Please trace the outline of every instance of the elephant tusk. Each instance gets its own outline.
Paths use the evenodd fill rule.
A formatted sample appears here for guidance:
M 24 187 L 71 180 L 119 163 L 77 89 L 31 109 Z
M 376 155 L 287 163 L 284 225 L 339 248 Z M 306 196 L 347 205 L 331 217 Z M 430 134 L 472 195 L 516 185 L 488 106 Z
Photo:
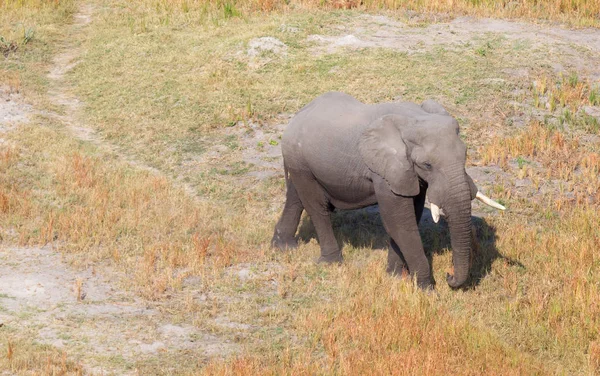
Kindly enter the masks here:
M 433 219 L 435 223 L 438 223 L 440 216 L 440 208 L 436 205 L 432 203 L 430 203 L 431 214 Z
M 506 208 L 502 205 L 491 199 L 480 192 L 477 192 L 476 197 L 477 199 L 486 204 L 497 209 L 501 210 L 505 210 Z

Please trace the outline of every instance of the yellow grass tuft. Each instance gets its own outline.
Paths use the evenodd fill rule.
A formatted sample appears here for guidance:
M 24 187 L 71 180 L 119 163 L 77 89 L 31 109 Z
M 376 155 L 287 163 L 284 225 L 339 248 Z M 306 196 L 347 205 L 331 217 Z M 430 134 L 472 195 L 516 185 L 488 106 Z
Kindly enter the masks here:
M 589 350 L 589 366 L 592 371 L 592 374 L 596 374 L 594 375 L 600 374 L 600 343 L 597 341 L 595 341 L 590 343 Z
M 556 78 L 544 74 L 535 80 L 532 89 L 535 106 L 539 108 L 546 108 L 553 112 L 558 108 L 567 108 L 574 112 L 584 105 L 597 105 L 598 89 L 586 78 L 581 78 L 574 72 L 567 74 L 562 73 Z
M 68 360 L 67 355 L 64 351 L 60 351 L 36 344 L 31 339 L 27 340 L 21 337 L 22 333 L 19 336 L 11 337 L 5 334 L 0 334 L 0 346 L 6 349 L 5 355 L 0 356 L 0 367 L 3 371 L 15 374 L 40 375 L 54 375 L 77 376 L 83 375 L 83 367 L 80 365 Z

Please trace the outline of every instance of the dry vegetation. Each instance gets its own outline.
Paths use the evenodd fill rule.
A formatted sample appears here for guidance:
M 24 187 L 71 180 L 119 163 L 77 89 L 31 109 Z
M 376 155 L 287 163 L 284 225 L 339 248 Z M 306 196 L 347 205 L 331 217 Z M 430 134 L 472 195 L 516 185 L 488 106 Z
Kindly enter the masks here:
M 413 0 L 263 0 L 214 1 L 206 0 L 168 0 L 152 1 L 144 0 L 135 2 L 132 6 L 137 7 L 141 6 L 146 7 L 146 15 L 151 18 L 166 13 L 170 15 L 179 14 L 189 18 L 199 17 L 204 18 L 208 16 L 214 19 L 234 17 L 246 17 L 250 14 L 257 12 L 285 11 L 303 9 L 327 9 L 331 10 L 352 9 L 374 11 L 381 10 L 425 12 L 444 17 L 443 13 L 457 15 L 471 15 L 489 17 L 520 18 L 538 20 L 543 19 L 564 22 L 577 26 L 598 26 L 600 14 L 600 4 L 593 0 L 550 0 L 546 1 L 530 0 L 504 1 L 488 0 L 441 0 L 435 1 Z M 168 22 L 168 17 L 163 20 Z
M 260 0 L 229 2 L 185 1 L 94 1 L 94 21 L 79 35 L 67 26 L 77 5 L 70 1 L 0 1 L 0 31 L 8 56 L 0 63 L 0 84 L 20 92 L 42 109 L 54 109 L 45 98 L 49 85 L 45 74 L 63 40 L 70 39 L 84 51 L 79 64 L 67 76 L 69 88 L 86 104 L 78 115 L 110 149 L 76 139 L 58 119 L 41 113 L 30 122 L 0 135 L 7 141 L 0 144 L 0 233 L 2 244 L 29 246 L 50 244 L 75 267 L 111 264 L 129 277 L 118 284 L 165 310 L 179 312 L 179 319 L 240 343 L 244 351 L 224 359 L 218 357 L 200 366 L 158 353 L 156 362 L 127 364 L 143 374 L 472 374 L 600 374 L 600 195 L 599 122 L 581 109 L 600 105 L 600 83 L 575 72 L 556 74 L 544 62 L 548 50 L 489 35 L 454 48 L 430 48 L 411 54 L 381 49 L 342 50 L 333 54 L 311 55 L 307 35 L 340 33 L 336 26 L 354 22 L 362 10 L 393 9 L 389 17 L 409 18 L 404 10 L 559 20 L 578 26 L 599 25 L 600 3 L 593 1 L 377 1 L 287 2 Z M 296 252 L 281 254 L 268 250 L 268 241 L 282 205 L 284 186 L 280 176 L 257 180 L 247 173 L 257 169 L 243 160 L 242 133 L 227 132 L 253 123 L 266 130 L 281 121 L 280 113 L 293 113 L 313 97 L 327 90 L 343 90 L 367 102 L 390 100 L 400 95 L 407 100 L 440 99 L 458 117 L 470 149 L 469 165 L 497 165 L 503 174 L 484 187 L 509 206 L 508 213 L 475 221 L 479 242 L 472 289 L 452 292 L 442 281 L 450 261 L 447 230 L 442 226 L 422 230 L 439 281 L 436 294 L 424 294 L 408 282 L 385 275 L 384 253 L 370 251 L 386 242 L 378 218 L 367 212 L 337 214 L 334 218 L 346 257 L 344 266 L 328 267 L 312 263 L 319 246 L 312 238 Z M 0 367 L 21 374 L 75 374 L 83 372 L 69 354 L 34 342 L 0 326 Z M 266 35 L 275 36 L 289 46 L 286 57 L 265 52 L 257 61 L 247 57 L 248 41 Z M 506 119 L 518 111 L 512 100 L 525 104 L 530 115 L 523 126 L 513 128 Z M 517 79 L 505 71 L 524 66 L 532 73 Z M 247 328 L 218 325 L 223 315 Z M 306 220 L 300 234 L 305 240 L 314 236 Z M 217 156 L 205 156 L 214 145 L 223 147 Z M 526 189 L 519 189 L 514 181 L 527 181 Z M 488 83 L 489 77 L 501 77 L 500 83 Z M 26 42 L 23 33 L 36 30 Z M 238 278 L 240 269 L 252 277 Z
M 66 352 L 57 350 L 47 346 L 32 345 L 30 341 L 19 339 L 10 339 L 6 340 L 2 337 L 2 343 L 4 347 L 2 357 L 0 357 L 0 368 L 5 372 L 15 372 L 15 374 L 24 374 L 33 370 L 35 375 L 82 375 L 83 371 L 80 366 L 69 360 Z

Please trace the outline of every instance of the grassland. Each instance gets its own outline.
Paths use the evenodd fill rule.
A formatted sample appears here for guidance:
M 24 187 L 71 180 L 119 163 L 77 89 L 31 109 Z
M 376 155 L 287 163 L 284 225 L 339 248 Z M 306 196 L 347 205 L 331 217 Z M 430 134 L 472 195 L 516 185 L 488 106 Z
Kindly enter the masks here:
M 490 2 L 337 2 L 330 3 L 259 1 L 223 3 L 184 1 L 95 1 L 89 2 L 92 21 L 88 26 L 72 28 L 72 16 L 82 3 L 67 1 L 0 2 L 1 36 L 14 45 L 0 65 L 0 83 L 39 109 L 29 122 L 2 134 L 0 149 L 0 222 L 2 245 L 29 247 L 49 244 L 75 268 L 109 265 L 127 277 L 115 282 L 171 316 L 240 345 L 236 354 L 205 359 L 202 354 L 157 353 L 150 359 L 104 359 L 99 364 L 108 369 L 136 370 L 140 374 L 440 374 L 596 374 L 600 372 L 600 268 L 599 245 L 600 167 L 598 122 L 583 109 L 598 108 L 600 81 L 584 65 L 600 57 L 598 51 L 559 45 L 558 55 L 546 44 L 490 32 L 444 44 L 420 45 L 413 51 L 389 48 L 341 48 L 330 51 L 308 37 L 316 34 L 334 38 L 356 32 L 374 33 L 382 21 L 364 12 L 382 9 L 388 20 L 414 21 L 424 34 L 433 32 L 426 25 L 457 14 L 558 20 L 575 26 L 598 25 L 599 4 L 591 1 L 513 2 L 497 8 Z M 440 282 L 434 295 L 420 292 L 410 282 L 386 276 L 382 250 L 386 242 L 378 217 L 369 212 L 337 213 L 334 219 L 347 261 L 339 268 L 314 264 L 318 245 L 306 219 L 299 234 L 307 241 L 295 252 L 280 254 L 267 248 L 272 229 L 282 207 L 284 187 L 280 173 L 256 179 L 265 166 L 248 162 L 248 150 L 257 155 L 278 143 L 277 125 L 314 97 L 327 90 L 343 90 L 366 102 L 438 98 L 458 119 L 470 150 L 468 166 L 481 175 L 477 184 L 510 207 L 504 215 L 492 215 L 475 206 L 482 218 L 475 221 L 478 243 L 472 289 L 454 292 Z M 76 344 L 59 351 L 0 326 L 0 366 L 19 374 L 83 373 Z M 425 225 L 422 231 L 438 282 L 443 280 L 451 258 L 446 227 Z M 46 77 L 55 55 L 71 47 L 79 50 L 78 63 L 59 85 Z M 249 41 L 266 36 L 275 37 L 287 46 L 285 52 L 262 51 L 256 56 L 248 55 Z M 47 96 L 58 89 L 81 100 L 84 105 L 71 114 Z M 76 136 L 65 119 L 94 130 L 89 140 Z M 268 136 L 250 144 L 257 128 Z M 22 32 L 36 30 L 26 42 Z M 552 64 L 567 68 L 559 74 Z

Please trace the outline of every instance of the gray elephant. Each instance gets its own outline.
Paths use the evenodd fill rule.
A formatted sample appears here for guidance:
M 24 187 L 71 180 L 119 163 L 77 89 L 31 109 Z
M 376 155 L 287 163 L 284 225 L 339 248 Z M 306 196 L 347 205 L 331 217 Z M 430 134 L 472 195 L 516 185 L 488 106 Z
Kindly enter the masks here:
M 442 207 L 449 225 L 453 255 L 454 275 L 447 274 L 447 282 L 453 288 L 458 288 L 467 281 L 471 260 L 471 200 L 476 197 L 489 204 L 503 210 L 502 206 L 481 194 L 465 170 L 466 148 L 459 136 L 459 125 L 438 102 L 429 100 L 420 105 L 409 103 L 364 104 L 344 93 L 330 92 L 317 98 L 300 110 L 291 121 L 283 134 L 282 149 L 287 190 L 283 213 L 275 228 L 272 245 L 281 249 L 297 247 L 296 233 L 303 209 L 309 214 L 316 230 L 321 249 L 320 262 L 342 262 L 342 254 L 333 232 L 329 214 L 334 208 L 355 209 L 378 204 L 383 224 L 391 239 L 387 270 L 391 274 L 409 273 L 421 288 L 432 288 L 431 268 L 424 251 L 418 228 L 427 194 L 431 204 L 432 217 L 437 222 Z

